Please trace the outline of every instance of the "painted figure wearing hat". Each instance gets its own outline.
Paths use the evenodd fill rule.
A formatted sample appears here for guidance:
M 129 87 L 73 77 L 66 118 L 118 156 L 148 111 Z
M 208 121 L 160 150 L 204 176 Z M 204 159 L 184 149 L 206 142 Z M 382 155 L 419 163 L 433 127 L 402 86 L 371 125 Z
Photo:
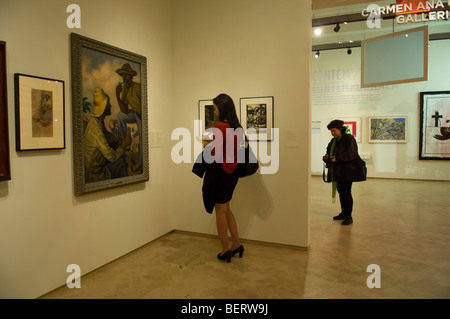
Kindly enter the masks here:
M 127 164 L 124 155 L 124 151 L 131 145 L 131 138 L 128 136 L 123 138 L 119 146 L 114 149 L 108 141 L 107 134 L 108 132 L 105 127 L 104 120 L 106 116 L 111 115 L 111 108 L 110 99 L 101 88 L 96 88 L 93 92 L 94 102 L 92 108 L 92 118 L 87 125 L 85 132 L 84 141 L 85 173 L 85 182 L 94 182 L 106 180 L 113 178 L 123 177 L 127 176 Z
M 121 112 L 118 113 L 118 131 L 119 135 L 124 136 L 127 134 L 127 123 L 136 123 L 138 127 L 139 135 L 141 131 L 141 85 L 133 81 L 133 77 L 137 75 L 137 71 L 133 70 L 129 63 L 125 63 L 121 68 L 116 70 L 116 73 L 120 75 L 123 79 L 123 83 L 119 83 L 116 88 L 116 96 Z

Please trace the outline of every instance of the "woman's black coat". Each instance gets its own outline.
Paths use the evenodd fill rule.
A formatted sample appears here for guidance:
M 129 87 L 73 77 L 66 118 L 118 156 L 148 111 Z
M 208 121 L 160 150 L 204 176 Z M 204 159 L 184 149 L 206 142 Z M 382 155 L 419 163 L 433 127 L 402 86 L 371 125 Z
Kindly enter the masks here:
M 360 174 L 358 149 L 356 141 L 354 137 L 350 134 L 342 133 L 340 140 L 337 141 L 335 146 L 333 155 L 335 156 L 337 162 L 330 163 L 332 167 L 328 170 L 327 182 L 336 181 L 357 181 L 358 177 Z M 334 139 L 333 137 L 327 147 L 327 155 L 330 156 L 331 147 Z M 326 162 L 326 156 L 323 157 L 324 161 Z M 332 173 L 334 179 L 331 179 L 331 173 Z

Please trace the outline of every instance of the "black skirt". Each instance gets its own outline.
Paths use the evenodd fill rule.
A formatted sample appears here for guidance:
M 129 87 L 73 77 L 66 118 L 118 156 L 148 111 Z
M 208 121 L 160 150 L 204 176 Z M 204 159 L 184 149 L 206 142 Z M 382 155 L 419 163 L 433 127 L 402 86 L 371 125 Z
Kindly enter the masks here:
M 223 171 L 220 164 L 214 162 L 207 170 L 205 175 L 202 189 L 205 208 L 208 213 L 212 213 L 215 204 L 220 202 L 220 204 L 229 202 L 232 198 L 233 193 L 238 181 L 239 177 L 236 171 L 230 174 Z

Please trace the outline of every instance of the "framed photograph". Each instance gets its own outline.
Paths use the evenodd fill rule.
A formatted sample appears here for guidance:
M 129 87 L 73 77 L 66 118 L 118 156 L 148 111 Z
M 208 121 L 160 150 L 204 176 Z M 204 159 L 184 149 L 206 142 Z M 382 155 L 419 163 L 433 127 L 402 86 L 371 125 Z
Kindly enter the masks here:
M 200 139 L 204 133 L 208 128 L 212 128 L 217 122 L 218 124 L 218 119 L 215 117 L 214 112 L 213 100 L 199 100 L 199 120 L 201 120 L 201 127 L 199 128 L 200 136 L 199 135 Z
M 393 117 L 389 116 L 384 116 L 382 117 L 369 117 L 369 143 L 407 143 L 407 131 L 408 127 L 407 122 L 407 116 L 397 116 Z
M 71 37 L 72 98 L 74 161 L 74 179 L 76 196 L 92 192 L 149 180 L 147 93 L 147 62 L 146 57 L 73 33 Z
M 420 138 L 419 159 L 424 160 L 450 160 L 450 91 L 437 91 L 433 92 L 420 92 L 420 106 L 421 110 L 420 115 Z
M 65 122 L 64 81 L 47 78 L 15 73 L 15 90 L 16 144 L 16 151 L 61 149 L 65 149 Z
M 344 121 L 344 126 L 347 128 L 346 133 L 354 136 L 357 143 L 361 143 L 361 118 L 359 117 L 336 117 L 331 119 L 330 118 L 330 122 L 335 119 L 339 119 L 343 121 Z
M 273 117 L 274 109 L 274 96 L 268 96 L 266 97 L 249 97 L 240 99 L 240 117 L 241 124 L 245 131 L 249 140 L 264 141 L 272 141 L 273 139 L 274 115 Z
M 6 65 L 6 43 L 0 40 L 0 181 L 11 180 L 10 161 L 9 138 L 8 115 L 7 90 Z

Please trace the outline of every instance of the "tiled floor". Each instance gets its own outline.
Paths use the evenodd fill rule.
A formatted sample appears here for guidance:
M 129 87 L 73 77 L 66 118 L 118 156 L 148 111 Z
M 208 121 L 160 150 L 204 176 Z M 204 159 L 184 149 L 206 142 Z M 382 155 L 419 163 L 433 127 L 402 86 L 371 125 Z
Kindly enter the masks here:
M 309 251 L 244 242 L 245 252 L 242 259 L 235 257 L 230 264 L 216 260 L 219 239 L 178 232 L 173 232 L 101 268 L 82 277 L 82 289 L 70 289 L 64 286 L 47 294 L 41 298 L 232 298 L 273 298 L 277 299 L 324 298 L 450 298 L 450 182 L 414 181 L 375 179 L 353 185 L 354 205 L 354 225 L 343 226 L 337 221 L 332 221 L 332 216 L 339 212 L 339 206 L 325 199 L 330 197 L 330 185 L 323 183 L 319 177 L 312 177 L 311 245 Z M 370 264 L 379 264 L 381 288 L 368 288 L 366 282 L 371 273 L 366 270 Z

